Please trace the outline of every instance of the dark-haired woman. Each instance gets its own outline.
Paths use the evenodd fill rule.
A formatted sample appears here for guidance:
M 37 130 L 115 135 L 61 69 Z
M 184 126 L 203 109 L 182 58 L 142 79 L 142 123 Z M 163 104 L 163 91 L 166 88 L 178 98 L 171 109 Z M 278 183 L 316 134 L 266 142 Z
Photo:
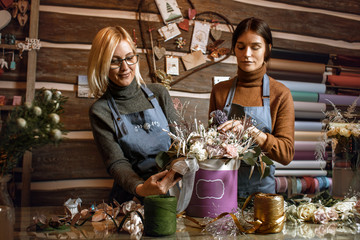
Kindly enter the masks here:
M 266 66 L 269 59 L 272 46 L 272 36 L 271 31 L 267 23 L 260 19 L 251 17 L 244 20 L 239 23 L 233 34 L 232 43 L 232 47 L 237 59 L 238 71 L 236 77 L 227 81 L 216 84 L 213 88 L 210 99 L 209 113 L 215 110 L 219 109 L 225 112 L 230 120 L 219 126 L 219 129 L 224 131 L 231 130 L 240 130 L 243 128 L 241 121 L 237 120 L 245 115 L 250 116 L 255 127 L 251 130 L 250 134 L 255 137 L 256 142 L 266 154 L 271 159 L 285 165 L 289 164 L 293 158 L 294 150 L 294 122 L 295 118 L 293 101 L 290 90 L 281 83 L 268 76 Z M 275 193 L 275 167 L 271 164 L 269 176 L 261 179 L 259 171 L 255 170 L 249 179 L 250 167 L 243 163 L 239 169 L 238 180 L 238 196 L 245 197 L 254 192 Z

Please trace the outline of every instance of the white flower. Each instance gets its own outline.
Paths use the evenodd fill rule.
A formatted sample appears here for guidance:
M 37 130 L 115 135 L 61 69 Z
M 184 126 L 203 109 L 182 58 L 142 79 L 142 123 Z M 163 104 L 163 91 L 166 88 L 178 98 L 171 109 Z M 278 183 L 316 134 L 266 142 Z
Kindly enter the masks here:
M 345 128 L 340 128 L 339 134 L 342 136 L 346 137 L 350 137 L 351 135 L 351 131 Z
M 344 202 L 339 202 L 334 205 L 333 208 L 339 212 L 344 212 L 351 211 L 354 206 L 355 206 L 355 202 L 353 201 L 342 201 Z
M 298 217 L 300 221 L 311 221 L 313 219 L 314 213 L 316 209 L 316 207 L 315 205 L 311 203 L 306 203 L 308 204 L 303 204 L 298 207 L 297 212 Z
M 198 141 L 195 142 L 195 143 L 190 146 L 190 153 L 194 154 L 198 161 L 203 161 L 207 159 L 208 155 L 207 151 L 203 147 L 203 146 L 202 142 Z
M 24 128 L 28 125 L 27 124 L 26 120 L 22 118 L 18 118 L 17 121 L 17 125 L 22 128 Z
M 59 123 L 60 119 L 59 115 L 55 113 L 51 113 L 50 115 L 49 113 L 49 116 L 52 122 L 55 124 Z
M 38 116 L 40 116 L 42 113 L 42 109 L 40 107 L 36 106 L 35 106 L 33 110 L 35 115 Z

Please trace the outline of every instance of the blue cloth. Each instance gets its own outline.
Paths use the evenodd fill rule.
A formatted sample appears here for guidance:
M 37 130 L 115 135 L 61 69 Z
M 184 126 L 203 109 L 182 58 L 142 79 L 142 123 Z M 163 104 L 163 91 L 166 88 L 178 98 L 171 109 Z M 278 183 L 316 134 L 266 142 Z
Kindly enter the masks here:
M 135 172 L 145 180 L 149 177 L 157 172 L 155 157 L 161 151 L 166 151 L 169 149 L 171 142 L 169 135 L 164 130 L 169 131 L 168 122 L 155 96 L 149 89 L 142 85 L 141 88 L 144 92 L 154 108 L 148 109 L 138 112 L 127 114 L 120 114 L 113 98 L 108 91 L 106 95 L 108 105 L 112 113 L 114 123 L 118 142 L 126 157 L 130 162 Z M 121 202 L 129 200 L 133 198 L 127 193 L 119 187 L 115 182 L 112 195 L 116 195 L 115 197 Z
M 272 133 L 272 124 L 270 108 L 270 95 L 269 78 L 266 73 L 263 78 L 263 92 L 262 96 L 263 100 L 263 106 L 249 107 L 245 107 L 238 104 L 232 103 L 235 93 L 236 89 L 237 79 L 234 80 L 232 87 L 229 92 L 227 98 L 225 106 L 223 110 L 228 116 L 228 119 L 239 118 L 246 116 L 251 118 L 253 125 L 263 132 L 268 133 Z M 246 197 L 255 192 L 271 193 L 275 193 L 275 166 L 273 165 L 270 166 L 270 173 L 266 178 L 261 179 L 261 175 L 257 168 L 255 169 L 250 179 L 249 180 L 250 170 L 250 166 L 243 163 L 239 169 L 238 174 L 238 197 Z

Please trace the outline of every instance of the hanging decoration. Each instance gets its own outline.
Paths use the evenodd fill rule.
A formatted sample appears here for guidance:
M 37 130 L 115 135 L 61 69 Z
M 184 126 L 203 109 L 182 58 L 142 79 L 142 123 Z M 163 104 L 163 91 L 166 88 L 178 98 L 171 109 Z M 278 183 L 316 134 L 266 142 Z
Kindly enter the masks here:
M 183 30 L 188 31 L 189 31 L 189 21 L 188 19 L 184 19 L 182 22 L 178 23 L 178 27 Z
M 218 58 L 222 56 L 230 53 L 230 49 L 226 48 L 217 48 L 225 41 L 223 40 L 216 40 L 216 41 L 208 45 L 207 48 L 211 53 L 210 52 L 210 56 L 214 58 Z
M 204 15 L 216 16 L 218 18 L 223 20 L 228 26 L 231 32 L 233 32 L 234 28 L 230 21 L 224 16 L 215 12 L 209 11 L 203 12 L 198 14 L 194 6 L 190 0 L 188 0 L 190 7 L 188 10 L 188 14 L 189 20 L 193 20 Z M 171 81 L 166 81 L 170 84 L 167 87 L 173 86 L 187 77 L 194 73 L 210 66 L 225 60 L 230 56 L 230 50 L 225 56 L 218 60 L 207 63 L 202 66 L 198 67 L 179 75 L 176 79 L 171 79 Z M 151 58 L 149 54 L 146 54 L 146 59 L 149 67 L 149 71 L 152 82 L 159 82 L 160 78 L 162 78 L 158 76 L 166 76 L 166 73 L 160 74 L 156 67 L 152 67 Z M 139 19 L 139 26 L 143 48 L 147 50 L 147 46 L 143 29 L 142 16 L 142 6 L 145 0 L 141 0 L 138 5 Z M 209 25 L 208 31 L 202 43 L 201 47 L 203 47 L 202 52 L 206 54 L 207 41 L 209 37 L 210 29 L 210 23 L 206 23 Z M 165 41 L 169 40 L 170 38 L 166 38 L 164 33 L 164 29 L 170 26 L 164 26 L 158 30 L 159 34 L 165 39 Z M 175 36 L 171 35 L 171 38 L 176 37 L 176 36 L 181 34 L 179 27 L 175 24 L 176 28 L 177 26 L 178 34 Z M 194 49 L 196 49 L 199 47 L 195 42 Z M 203 54 L 201 59 L 205 59 Z M 165 1 L 164 0 L 165 4 L 170 1 Z M 182 57 L 183 61 L 184 63 L 184 57 Z M 201 62 L 198 66 L 203 64 Z M 153 65 L 156 63 L 153 61 Z M 206 60 L 203 62 L 206 63 Z M 190 68 L 185 69 L 189 70 Z M 183 19 L 179 20 L 182 21 Z M 171 8 L 168 9 L 171 10 Z
M 177 44 L 177 48 L 183 48 L 186 44 L 186 39 L 182 38 L 184 37 L 179 37 L 176 41 L 175 43 Z
M 155 2 L 159 10 L 165 24 L 167 24 L 175 22 L 181 22 L 183 19 L 183 17 L 179 7 L 178 7 L 176 0 L 155 0 Z

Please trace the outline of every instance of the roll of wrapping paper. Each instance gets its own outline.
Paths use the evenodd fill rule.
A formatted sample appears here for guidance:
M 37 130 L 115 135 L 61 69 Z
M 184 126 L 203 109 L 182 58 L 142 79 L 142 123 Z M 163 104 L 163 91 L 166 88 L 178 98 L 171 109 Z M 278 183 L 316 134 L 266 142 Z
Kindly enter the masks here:
M 283 83 L 286 87 L 290 89 L 290 91 L 310 92 L 321 93 L 325 93 L 326 91 L 326 85 L 321 83 L 311 83 L 294 81 L 278 80 L 279 82 Z
M 337 86 L 347 87 L 360 88 L 360 78 L 352 76 L 336 75 L 328 75 L 328 77 L 327 79 L 330 84 L 330 85 Z
M 306 160 L 317 160 L 316 158 L 315 151 L 305 151 L 295 150 L 294 156 L 293 159 L 294 161 L 301 160 L 305 161 Z M 327 154 L 325 154 L 324 159 L 327 159 Z
M 321 112 L 326 111 L 326 103 L 310 102 L 294 101 L 294 107 L 295 111 L 299 111 L 316 112 Z
M 325 114 L 323 112 L 307 111 L 295 111 L 295 119 L 298 120 L 320 120 L 325 118 Z
M 314 92 L 295 91 L 291 91 L 291 94 L 293 98 L 293 101 L 311 102 L 318 102 L 319 96 L 319 94 Z
M 317 147 L 320 143 L 317 141 L 295 141 L 294 144 L 295 152 L 298 151 L 315 151 Z
M 319 102 L 329 105 L 332 103 L 338 106 L 347 106 L 352 105 L 356 100 L 356 105 L 359 106 L 360 106 L 360 97 L 356 96 L 343 95 L 327 94 L 321 94 L 323 93 L 319 94 Z M 360 82 L 360 77 L 359 80 Z
M 360 67 L 360 57 L 356 56 L 340 55 L 336 55 L 336 57 L 332 59 L 334 63 L 334 64 L 344 66 L 356 67 Z
M 313 177 L 321 176 L 325 176 L 327 175 L 327 171 L 325 170 L 308 170 L 310 169 L 302 170 L 298 170 L 280 169 L 276 169 L 275 172 L 275 176 L 294 176 L 298 177 L 307 176 L 315 176 Z
M 271 58 L 267 66 L 267 69 L 273 70 L 277 70 L 288 71 L 305 73 L 322 74 L 325 70 L 325 64 L 319 63 L 315 63 L 299 61 L 289 60 Z
M 304 161 L 300 160 L 294 160 L 296 161 L 292 161 L 287 165 L 286 166 L 276 162 L 274 162 L 276 169 L 324 169 L 326 165 L 326 161 L 315 160 L 311 161 L 305 160 Z
M 294 137 L 295 141 L 320 141 L 324 133 L 320 132 L 308 131 L 295 131 L 295 133 Z
M 323 126 L 323 124 L 319 121 L 295 121 L 295 131 L 309 131 L 320 132 L 322 130 Z
M 176 216 L 177 200 L 174 196 L 158 195 L 149 196 L 145 197 L 144 202 L 144 211 L 145 219 L 144 230 L 146 235 L 153 236 L 165 236 L 173 234 L 176 232 Z
M 267 70 L 267 74 L 277 80 L 295 81 L 302 82 L 322 83 L 323 79 L 323 73 L 319 74 L 303 73 L 288 71 L 271 70 Z
M 293 50 L 274 48 L 274 46 L 271 50 L 271 58 L 274 59 L 283 59 L 299 61 L 310 62 L 320 63 L 327 64 L 329 60 L 329 54 L 316 53 L 312 52 L 295 51 Z
M 262 222 L 261 226 L 255 231 L 263 234 L 270 233 L 277 233 L 282 231 L 285 221 L 284 204 L 284 200 L 281 195 L 273 194 L 257 193 L 254 198 L 254 219 Z

